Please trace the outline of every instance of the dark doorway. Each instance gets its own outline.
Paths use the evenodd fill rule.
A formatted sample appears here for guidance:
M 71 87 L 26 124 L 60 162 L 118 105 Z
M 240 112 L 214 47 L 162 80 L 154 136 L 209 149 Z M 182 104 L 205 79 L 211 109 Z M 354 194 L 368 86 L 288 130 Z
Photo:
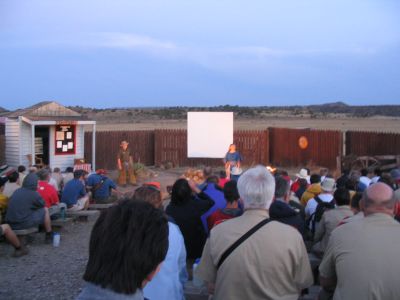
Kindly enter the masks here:
M 49 165 L 49 126 L 36 126 L 35 129 L 35 154 L 36 158 L 41 159 L 44 165 Z

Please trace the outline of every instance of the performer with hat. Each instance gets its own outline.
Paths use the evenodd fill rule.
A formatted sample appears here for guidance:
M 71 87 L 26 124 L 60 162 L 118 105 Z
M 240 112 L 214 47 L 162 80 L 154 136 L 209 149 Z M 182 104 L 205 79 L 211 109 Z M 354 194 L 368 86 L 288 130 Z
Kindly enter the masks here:
M 132 154 L 128 148 L 129 143 L 125 140 L 123 140 L 120 145 L 120 151 L 119 149 L 117 160 L 119 172 L 118 183 L 119 185 L 126 186 L 128 180 L 130 184 L 135 185 L 136 185 L 136 177 L 134 173 L 133 162 Z

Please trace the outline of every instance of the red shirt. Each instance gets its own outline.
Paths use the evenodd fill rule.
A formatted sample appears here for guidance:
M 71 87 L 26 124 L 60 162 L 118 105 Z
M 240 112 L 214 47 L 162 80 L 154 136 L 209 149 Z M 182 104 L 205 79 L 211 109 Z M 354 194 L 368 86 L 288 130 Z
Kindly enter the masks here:
M 299 180 L 297 180 L 292 184 L 291 189 L 291 191 L 295 193 L 299 188 L 300 187 Z
M 44 200 L 45 202 L 45 206 L 49 208 L 50 207 L 59 203 L 59 199 L 58 194 L 55 188 L 47 182 L 43 181 L 39 181 L 38 186 L 38 192 Z
M 220 178 L 218 184 L 222 189 L 224 186 L 229 180 L 228 178 Z
M 221 210 L 217 210 L 207 218 L 207 224 L 210 231 L 213 227 L 226 220 L 234 218 L 240 215 L 242 213 L 236 214 L 238 215 L 227 214 L 225 213 Z

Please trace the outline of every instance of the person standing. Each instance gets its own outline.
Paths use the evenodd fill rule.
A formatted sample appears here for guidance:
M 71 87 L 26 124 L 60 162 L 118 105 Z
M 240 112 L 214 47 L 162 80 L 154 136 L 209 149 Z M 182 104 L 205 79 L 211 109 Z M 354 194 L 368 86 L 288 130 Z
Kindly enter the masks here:
M 127 141 L 123 140 L 120 145 L 120 150 L 118 153 L 117 161 L 118 165 L 119 172 L 118 183 L 119 185 L 126 186 L 126 185 L 129 180 L 129 184 L 136 185 L 136 177 L 134 173 L 133 164 L 133 160 L 132 155 L 129 148 L 128 150 L 128 146 L 129 144 Z
M 240 154 L 236 149 L 236 145 L 235 144 L 231 144 L 229 147 L 229 149 L 225 156 L 224 161 L 225 164 L 226 178 L 230 179 L 231 177 L 231 172 L 234 167 L 238 168 L 239 170 L 242 160 L 242 158 Z

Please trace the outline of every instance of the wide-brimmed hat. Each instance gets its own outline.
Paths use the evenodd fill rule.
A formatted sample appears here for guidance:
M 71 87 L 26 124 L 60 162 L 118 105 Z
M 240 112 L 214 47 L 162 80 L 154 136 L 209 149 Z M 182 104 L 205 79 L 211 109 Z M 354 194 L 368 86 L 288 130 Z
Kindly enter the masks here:
M 321 184 L 321 188 L 323 191 L 330 192 L 334 191 L 336 184 L 335 185 L 335 180 L 332 178 L 325 178 Z
M 299 173 L 298 173 L 295 175 L 299 178 L 307 179 L 308 177 L 308 171 L 306 169 L 302 168 Z

